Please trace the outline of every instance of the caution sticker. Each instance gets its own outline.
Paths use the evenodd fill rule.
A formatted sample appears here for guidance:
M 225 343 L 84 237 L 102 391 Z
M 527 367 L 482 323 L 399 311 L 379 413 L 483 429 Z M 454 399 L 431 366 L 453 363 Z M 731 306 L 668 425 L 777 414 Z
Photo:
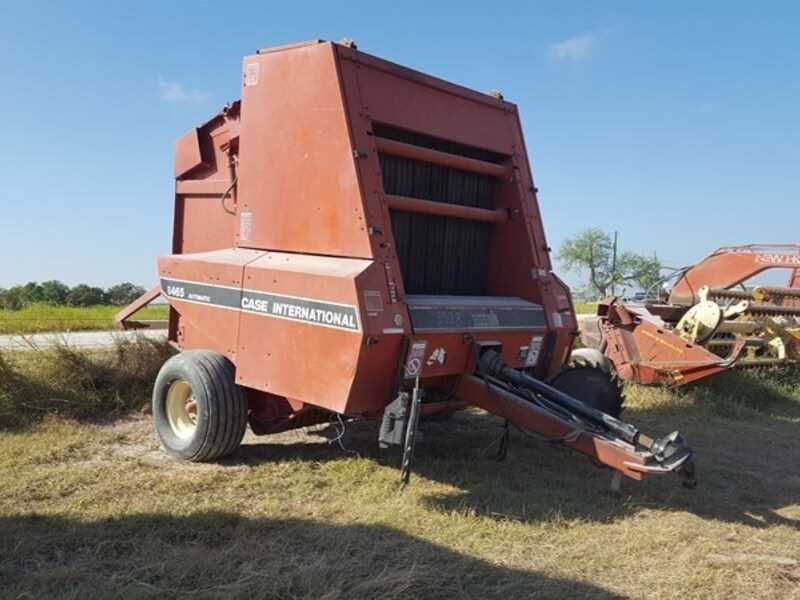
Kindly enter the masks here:
M 543 339 L 543 336 L 534 336 L 531 340 L 525 362 L 525 368 L 531 368 L 535 366 L 538 361 Z
M 259 81 L 259 75 L 260 67 L 259 63 L 247 63 L 245 67 L 244 78 L 244 86 L 249 87 L 257 85 Z
M 427 345 L 427 341 L 423 340 L 419 341 L 413 342 L 408 352 L 405 368 L 405 378 L 413 379 L 419 376 L 421 371 L 422 363 Z

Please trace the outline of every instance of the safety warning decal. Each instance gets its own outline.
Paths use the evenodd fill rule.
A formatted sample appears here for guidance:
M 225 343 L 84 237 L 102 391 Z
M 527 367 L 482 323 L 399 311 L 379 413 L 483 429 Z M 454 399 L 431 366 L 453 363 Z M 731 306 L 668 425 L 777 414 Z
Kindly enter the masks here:
M 258 84 L 259 80 L 259 73 L 260 67 L 259 63 L 247 63 L 245 67 L 244 78 L 244 87 L 254 86 Z
M 524 368 L 531 368 L 535 366 L 538 360 L 542 345 L 543 337 L 539 336 L 534 336 L 531 340 L 525 360 Z
M 441 347 L 438 347 L 434 349 L 426 362 L 426 366 L 433 366 L 437 364 L 442 366 L 446 363 L 447 355 L 445 348 Z
M 424 340 L 413 342 L 408 352 L 405 368 L 405 377 L 412 379 L 417 377 L 420 373 L 427 345 L 427 341 Z

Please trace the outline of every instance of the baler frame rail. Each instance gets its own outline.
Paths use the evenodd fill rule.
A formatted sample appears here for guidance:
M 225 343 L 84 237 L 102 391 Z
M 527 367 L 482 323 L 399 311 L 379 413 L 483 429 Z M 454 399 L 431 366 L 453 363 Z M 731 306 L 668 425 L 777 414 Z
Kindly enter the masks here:
M 118 330 L 124 330 L 167 327 L 169 321 L 149 320 L 132 320 L 131 317 L 140 310 L 155 301 L 161 294 L 161 288 L 159 283 L 150 289 L 131 303 L 115 314 L 114 321 L 114 328 Z

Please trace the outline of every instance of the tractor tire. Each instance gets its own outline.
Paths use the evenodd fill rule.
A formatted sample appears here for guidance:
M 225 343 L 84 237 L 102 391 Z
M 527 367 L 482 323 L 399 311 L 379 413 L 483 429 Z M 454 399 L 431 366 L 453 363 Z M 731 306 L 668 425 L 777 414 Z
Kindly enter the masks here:
M 246 430 L 248 412 L 245 392 L 235 383 L 234 366 L 223 356 L 213 351 L 185 351 L 169 359 L 162 367 L 156 379 L 153 392 L 152 405 L 156 431 L 165 450 L 172 455 L 185 460 L 196 462 L 212 461 L 230 455 L 238 448 Z
M 566 366 L 550 383 L 555 388 L 577 399 L 591 407 L 618 418 L 623 410 L 624 400 L 623 387 L 610 362 L 601 354 L 597 353 L 603 360 L 593 355 L 585 356 L 580 349 L 574 352 Z

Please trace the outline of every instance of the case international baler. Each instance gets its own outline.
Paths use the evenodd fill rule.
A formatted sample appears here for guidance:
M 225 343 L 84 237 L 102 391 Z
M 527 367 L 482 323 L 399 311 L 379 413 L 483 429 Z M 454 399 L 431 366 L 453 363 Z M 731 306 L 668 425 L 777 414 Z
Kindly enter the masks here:
M 678 472 L 689 487 L 695 483 L 691 451 L 677 432 L 654 440 L 618 418 L 623 398 L 606 359 L 597 351 L 571 351 L 578 329 L 569 291 L 552 269 L 517 109 L 498 94 L 482 94 L 362 53 L 352 44 L 317 41 L 259 51 L 243 60 L 242 98 L 177 142 L 174 161 L 175 203 L 172 255 L 158 258 L 160 285 L 121 314 L 119 322 L 160 293 L 170 302 L 169 340 L 182 351 L 165 364 L 155 383 L 152 405 L 158 433 L 166 451 L 188 460 L 213 460 L 234 452 L 248 425 L 258 435 L 348 418 L 381 418 L 379 444 L 404 446 L 403 477 L 407 481 L 419 414 L 472 405 L 487 410 L 526 431 L 570 447 L 634 480 L 656 473 Z

